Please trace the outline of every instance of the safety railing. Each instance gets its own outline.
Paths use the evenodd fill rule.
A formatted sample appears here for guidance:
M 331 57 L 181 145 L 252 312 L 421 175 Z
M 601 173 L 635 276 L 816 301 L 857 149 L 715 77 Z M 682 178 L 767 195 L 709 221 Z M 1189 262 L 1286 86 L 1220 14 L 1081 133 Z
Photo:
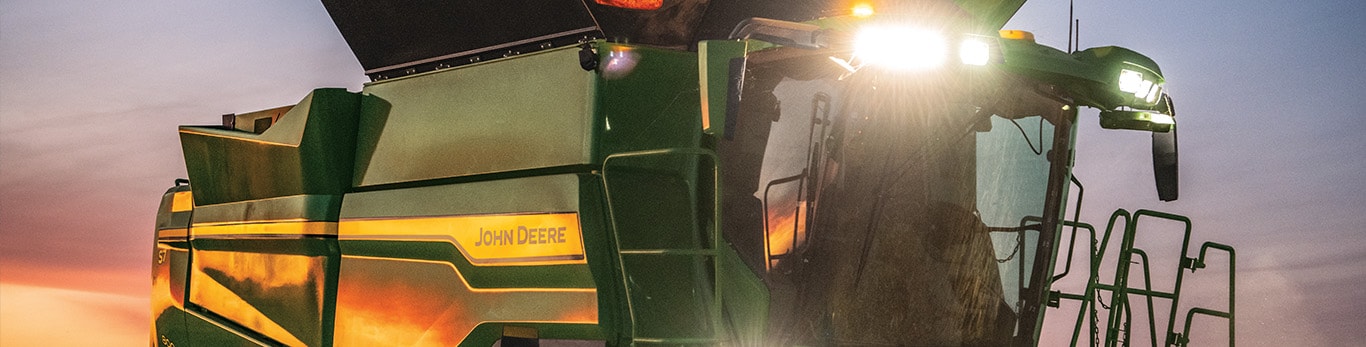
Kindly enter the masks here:
M 810 236 L 801 226 L 810 227 L 814 210 L 815 192 L 822 171 L 820 166 L 823 161 L 826 141 L 823 137 L 830 125 L 831 97 L 823 92 L 818 92 L 812 99 L 810 122 L 808 128 L 805 160 L 808 165 L 798 173 L 791 176 L 775 179 L 765 184 L 762 199 L 764 237 L 765 265 L 766 270 L 771 270 L 775 262 L 790 257 L 797 256 L 798 246 L 805 243 Z M 797 183 L 797 190 L 792 215 L 791 244 L 787 251 L 776 254 L 771 251 L 771 228 L 770 193 L 774 187 L 792 183 Z M 821 136 L 821 141 L 815 140 Z M 799 236 L 803 237 L 799 243 Z
M 1082 294 L 1051 291 L 1049 307 L 1059 307 L 1061 299 L 1080 301 L 1070 345 L 1077 346 L 1084 321 L 1090 320 L 1089 346 L 1097 346 L 1100 334 L 1098 306 L 1104 306 L 1097 296 L 1100 291 L 1110 292 L 1111 302 L 1104 332 L 1105 346 L 1129 346 L 1134 311 L 1130 309 L 1130 296 L 1137 296 L 1146 301 L 1148 333 L 1152 346 L 1157 346 L 1160 340 L 1166 346 L 1184 346 L 1190 341 L 1191 325 L 1195 315 L 1201 315 L 1226 319 L 1228 323 L 1228 345 L 1234 346 L 1236 258 L 1233 247 L 1213 242 L 1205 242 L 1200 249 L 1198 258 L 1190 258 L 1188 249 L 1191 232 L 1191 221 L 1187 217 L 1148 210 L 1139 210 L 1132 214 L 1122 208 L 1112 214 L 1103 236 L 1097 241 L 1093 225 L 1067 220 L 1063 225 L 1073 227 L 1072 239 L 1077 236 L 1077 227 L 1091 234 L 1090 256 L 1087 260 L 1090 271 Z M 1153 290 L 1149 257 L 1146 251 L 1134 246 L 1140 219 L 1145 217 L 1180 222 L 1184 227 L 1181 250 L 1181 257 L 1172 291 Z M 1228 309 L 1223 311 L 1195 306 L 1187 311 L 1184 327 L 1178 334 L 1175 324 L 1186 270 L 1193 272 L 1204 267 L 1209 249 L 1228 252 L 1229 268 Z M 1122 218 L 1123 227 L 1113 283 L 1099 282 L 1099 270 L 1115 228 Z M 1154 299 L 1170 300 L 1166 333 L 1159 340 Z M 1129 285 L 1130 267 L 1133 263 L 1140 265 L 1144 283 L 1140 289 Z M 1070 246 L 1065 271 L 1052 279 L 1056 281 L 1067 275 L 1071 265 L 1071 249 Z
M 1229 276 L 1228 280 L 1229 292 L 1228 311 L 1220 311 L 1212 309 L 1197 307 L 1190 309 L 1187 313 L 1184 327 L 1181 333 L 1168 332 L 1167 345 L 1186 346 L 1190 338 L 1192 320 L 1196 314 L 1223 318 L 1227 319 L 1229 335 L 1229 346 L 1234 346 L 1235 326 L 1235 312 L 1236 254 L 1234 249 L 1230 246 L 1212 242 L 1206 242 L 1202 245 L 1198 258 L 1183 258 L 1182 267 L 1189 269 L 1193 272 L 1206 266 L 1205 262 L 1207 251 L 1212 249 L 1227 252 L 1229 260 Z
M 803 213 L 804 193 L 808 169 L 803 169 L 801 173 L 796 175 L 777 179 L 770 182 L 765 186 L 762 202 L 764 236 L 765 264 L 766 269 L 771 269 L 775 260 L 780 260 L 795 254 L 798 247 L 799 226 L 803 223 L 799 222 Z M 798 184 L 796 202 L 792 212 L 791 245 L 785 253 L 774 254 L 771 249 L 772 248 L 770 231 L 772 231 L 770 205 L 769 201 L 771 189 L 775 186 L 794 182 Z

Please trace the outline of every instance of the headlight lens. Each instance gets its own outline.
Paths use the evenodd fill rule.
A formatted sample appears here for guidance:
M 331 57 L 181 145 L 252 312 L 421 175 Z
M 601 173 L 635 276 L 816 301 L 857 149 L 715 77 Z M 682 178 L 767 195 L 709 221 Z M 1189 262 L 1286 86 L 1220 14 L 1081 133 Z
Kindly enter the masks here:
M 1162 86 L 1154 81 L 1146 79 L 1142 72 L 1122 68 L 1117 82 L 1117 86 L 1122 93 L 1132 93 L 1135 97 L 1143 100 L 1150 104 L 1156 102 L 1161 93 Z
M 855 43 L 855 55 L 865 63 L 877 65 L 894 70 L 908 71 L 930 69 L 942 66 L 948 53 L 947 41 L 941 34 L 932 31 L 894 27 L 866 27 L 858 33 Z
M 1126 69 L 1122 69 L 1119 76 L 1118 83 L 1118 87 L 1121 92 L 1130 93 L 1135 93 L 1140 91 L 1141 85 L 1144 81 L 1143 76 L 1141 72 Z
M 1155 83 L 1147 93 L 1145 99 L 1149 104 L 1156 103 L 1161 93 L 1161 89 L 1162 89 L 1161 85 L 1156 85 Z
M 959 54 L 962 64 L 982 66 L 986 65 L 990 60 L 990 45 L 986 42 L 980 39 L 974 38 L 967 38 L 960 43 Z

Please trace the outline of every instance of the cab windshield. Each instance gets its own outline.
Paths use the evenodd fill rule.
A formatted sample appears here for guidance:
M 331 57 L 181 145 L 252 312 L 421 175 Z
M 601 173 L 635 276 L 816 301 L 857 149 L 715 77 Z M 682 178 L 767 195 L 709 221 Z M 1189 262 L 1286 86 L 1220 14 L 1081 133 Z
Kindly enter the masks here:
M 1003 345 L 1021 336 L 1032 338 L 1043 280 L 1036 280 L 1051 263 L 1052 250 L 1039 240 L 1052 240 L 1066 187 L 1066 166 L 1051 163 L 1050 153 L 1068 153 L 1070 144 L 1072 112 L 1046 88 L 989 67 L 946 67 L 935 71 L 901 72 L 831 70 L 828 57 L 778 49 L 753 54 L 747 65 L 739 104 L 717 146 L 723 163 L 723 231 L 728 240 L 771 289 L 770 333 L 783 344 L 938 345 Z

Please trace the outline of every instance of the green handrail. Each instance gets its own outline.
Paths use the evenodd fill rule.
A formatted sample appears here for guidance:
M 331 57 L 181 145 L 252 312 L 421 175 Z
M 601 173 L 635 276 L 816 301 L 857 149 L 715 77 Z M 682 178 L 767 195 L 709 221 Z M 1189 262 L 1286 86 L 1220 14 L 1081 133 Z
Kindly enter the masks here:
M 1148 306 L 1148 320 L 1151 342 L 1154 346 L 1158 345 L 1153 299 L 1158 298 L 1171 300 L 1167 324 L 1165 345 L 1184 345 L 1188 342 L 1190 321 L 1198 314 L 1227 318 L 1230 325 L 1229 342 L 1233 347 L 1233 308 L 1236 303 L 1234 293 L 1233 249 L 1229 246 L 1211 242 L 1207 242 L 1201 247 L 1199 259 L 1189 257 L 1190 251 L 1189 247 L 1192 228 L 1190 219 L 1184 216 L 1148 210 L 1139 210 L 1131 215 L 1121 208 L 1112 215 L 1104 237 L 1100 243 L 1100 251 L 1093 255 L 1093 277 L 1098 271 L 1098 265 L 1102 260 L 1117 221 L 1121 218 L 1125 219 L 1124 227 L 1114 281 L 1110 283 L 1088 283 L 1088 290 L 1110 290 L 1112 305 L 1106 327 L 1106 346 L 1129 346 L 1128 337 L 1132 319 L 1132 311 L 1128 309 L 1130 295 L 1137 295 L 1145 298 Z M 1229 311 L 1218 311 L 1205 308 L 1194 308 L 1188 311 L 1186 326 L 1182 333 L 1175 333 L 1176 316 L 1179 306 L 1185 271 L 1203 268 L 1206 254 L 1209 249 L 1223 250 L 1230 253 Z M 1144 217 L 1164 219 L 1182 223 L 1184 227 L 1182 235 L 1181 260 L 1178 266 L 1175 283 L 1170 293 L 1152 289 L 1150 262 L 1145 251 L 1134 246 L 1139 223 Z M 1139 256 L 1144 278 L 1144 288 L 1134 288 L 1129 286 L 1130 265 L 1134 263 L 1133 256 Z M 1073 346 L 1079 332 L 1081 316 L 1074 330 Z M 1083 311 L 1089 304 L 1094 312 L 1095 303 L 1083 303 Z
M 1077 316 L 1072 335 L 1071 346 L 1076 346 L 1083 322 L 1088 316 L 1086 312 L 1094 298 L 1094 292 L 1098 270 L 1095 260 L 1096 249 L 1097 245 L 1095 227 L 1089 224 L 1075 221 L 1064 221 L 1064 226 L 1072 226 L 1074 231 L 1072 237 L 1075 238 L 1075 229 L 1080 228 L 1086 230 L 1090 235 L 1090 241 L 1087 260 L 1089 273 L 1083 294 L 1064 293 L 1057 291 L 1052 292 L 1059 299 L 1079 300 L 1081 304 L 1078 310 Z M 1091 326 L 1090 345 L 1095 345 L 1096 333 L 1096 325 L 1093 320 L 1096 314 L 1093 306 L 1090 315 L 1093 319 Z M 1065 267 L 1070 270 L 1071 262 L 1071 249 L 1069 249 L 1069 256 Z M 1052 279 L 1056 281 L 1066 275 L 1067 271 L 1063 274 Z M 1058 303 L 1051 303 L 1053 307 L 1058 307 Z
M 1208 250 L 1213 249 L 1224 251 L 1228 253 L 1229 261 L 1229 299 L 1227 311 L 1219 311 L 1205 308 L 1195 307 L 1188 311 L 1183 331 L 1179 334 L 1169 332 L 1168 345 L 1186 346 L 1189 341 L 1191 323 L 1196 314 L 1225 318 L 1228 322 L 1228 339 L 1230 347 L 1235 346 L 1235 334 L 1236 274 L 1236 251 L 1230 246 L 1212 242 L 1204 242 L 1202 246 L 1197 259 L 1188 259 L 1188 268 L 1193 272 L 1206 266 L 1205 261 Z

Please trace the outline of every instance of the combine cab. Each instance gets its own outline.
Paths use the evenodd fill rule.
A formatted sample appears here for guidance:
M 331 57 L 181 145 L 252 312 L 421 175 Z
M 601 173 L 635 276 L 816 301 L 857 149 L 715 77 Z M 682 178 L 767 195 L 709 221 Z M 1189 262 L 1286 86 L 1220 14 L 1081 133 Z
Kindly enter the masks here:
M 929 1 L 849 7 L 840 1 L 795 3 L 620 0 L 492 1 L 389 3 L 323 0 L 371 81 L 360 91 L 316 89 L 296 105 L 224 117 L 224 125 L 179 128 L 189 177 L 167 192 L 158 215 L 153 294 L 154 345 L 336 346 L 521 345 L 1037 345 L 1046 309 L 1067 299 L 1082 302 L 1072 341 L 1127 345 L 1133 317 L 1130 298 L 1166 299 L 1172 309 L 1163 336 L 1149 318 L 1154 343 L 1185 344 L 1193 314 L 1227 318 L 1231 342 L 1233 308 L 1191 310 L 1184 330 L 1175 326 L 1182 274 L 1204 266 L 1206 250 L 1233 250 L 1211 242 L 1189 257 L 1189 219 L 1153 211 L 1117 212 L 1101 238 L 1090 225 L 1066 219 L 1069 191 L 1081 184 L 1071 173 L 1079 107 L 1097 108 L 1105 128 L 1152 132 L 1159 197 L 1176 200 L 1176 116 L 1156 62 L 1120 46 L 1066 52 L 1037 44 L 1028 32 L 998 30 L 1023 2 Z M 1143 218 L 1171 218 L 1187 225 L 1176 288 L 1166 291 L 1127 283 L 1133 261 L 1147 274 L 1147 254 L 1133 244 Z M 1089 275 L 1082 293 L 1057 292 L 1050 286 L 1070 271 L 1078 231 L 1090 231 Z M 1113 282 L 1098 278 L 1112 236 L 1119 258 Z

